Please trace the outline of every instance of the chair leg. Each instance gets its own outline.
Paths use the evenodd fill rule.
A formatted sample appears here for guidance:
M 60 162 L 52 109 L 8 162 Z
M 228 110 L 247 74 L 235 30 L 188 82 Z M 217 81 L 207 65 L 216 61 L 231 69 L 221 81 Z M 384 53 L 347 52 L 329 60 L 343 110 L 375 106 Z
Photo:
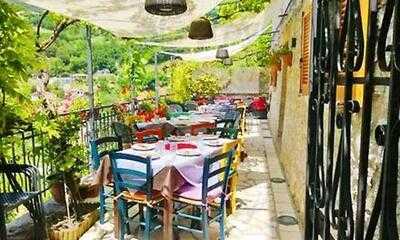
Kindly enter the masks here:
M 5 240 L 7 240 L 6 221 L 5 218 L 5 213 L 4 209 L 0 206 L 0 239 Z
M 219 240 L 224 240 L 225 238 L 225 213 L 226 205 L 224 201 L 221 205 L 221 210 L 220 208 L 221 216 L 219 222 L 219 233 L 220 237 Z
M 142 204 L 139 204 L 138 209 L 139 207 L 139 221 L 140 223 L 145 222 L 144 213 L 144 208 Z M 146 228 L 141 226 L 140 228 L 144 231 L 145 229 Z
M 229 184 L 230 182 L 229 187 L 230 191 L 229 206 L 230 214 L 234 214 L 235 213 L 237 208 L 237 204 L 236 197 L 237 193 L 238 175 L 236 172 L 230 179 Z
M 119 240 L 124 240 L 125 231 L 126 225 L 126 220 L 124 206 L 122 205 L 124 205 L 123 201 L 119 199 L 118 202 L 118 206 L 119 218 L 120 226 L 119 232 L 120 230 Z
M 145 224 L 144 239 L 146 240 L 150 240 L 150 231 L 151 225 L 150 227 L 151 217 L 151 209 L 150 207 L 146 207 L 145 214 Z
M 100 202 L 100 224 L 104 224 L 105 216 L 105 210 L 106 212 L 105 206 L 106 208 L 105 203 L 105 195 L 104 188 L 102 185 L 100 188 L 99 198 Z
M 48 239 L 47 230 L 44 211 L 42 197 L 41 195 L 40 195 L 33 199 L 34 211 L 33 218 L 34 216 L 35 239 L 39 240 Z
M 209 238 L 209 234 L 208 230 L 209 232 L 208 225 L 208 211 L 206 207 L 204 206 L 202 206 L 202 211 L 201 209 L 202 217 L 202 224 L 203 240 L 208 240 Z

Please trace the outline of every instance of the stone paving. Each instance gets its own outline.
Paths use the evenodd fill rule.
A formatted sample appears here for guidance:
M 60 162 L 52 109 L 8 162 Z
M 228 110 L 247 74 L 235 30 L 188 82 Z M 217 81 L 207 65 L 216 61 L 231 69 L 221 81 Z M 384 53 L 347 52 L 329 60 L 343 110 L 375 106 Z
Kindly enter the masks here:
M 273 240 L 277 239 L 288 240 L 302 240 L 298 225 L 288 226 L 279 225 L 276 220 L 278 215 L 286 215 L 295 216 L 288 193 L 286 184 L 282 184 L 275 186 L 270 181 L 270 175 L 274 175 L 274 177 L 283 177 L 270 136 L 266 120 L 249 119 L 247 129 L 245 136 L 245 145 L 248 158 L 239 166 L 238 204 L 239 202 L 238 210 L 227 218 L 226 233 L 227 239 L 234 240 L 244 240 L 249 239 L 264 240 Z M 114 227 L 111 220 L 105 224 L 101 225 L 97 222 L 80 240 L 88 240 L 99 239 L 109 240 L 113 239 Z M 201 239 L 201 235 L 183 232 L 181 232 L 175 237 L 178 239 L 190 240 L 195 239 Z M 210 225 L 211 239 L 217 239 L 217 225 Z M 132 236 L 127 236 L 126 239 L 141 239 L 141 235 L 136 228 L 132 232 Z M 162 232 L 160 230 L 152 235 L 152 239 L 162 239 Z M 107 219 L 112 219 L 110 215 L 107 215 Z

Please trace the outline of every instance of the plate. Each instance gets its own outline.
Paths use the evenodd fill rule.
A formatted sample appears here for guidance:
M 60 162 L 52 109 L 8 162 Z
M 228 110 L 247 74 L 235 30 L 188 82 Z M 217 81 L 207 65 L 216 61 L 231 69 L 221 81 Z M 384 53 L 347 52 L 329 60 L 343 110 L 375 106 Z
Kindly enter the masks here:
M 201 155 L 200 151 L 197 149 L 181 149 L 176 151 L 176 154 L 180 156 L 186 156 L 190 157 L 199 156 Z
M 131 147 L 133 150 L 140 151 L 150 151 L 155 149 L 155 145 L 153 144 L 138 143 L 136 144 L 135 144 Z
M 217 135 L 203 135 L 202 140 L 206 141 L 209 140 L 215 140 L 219 139 L 219 136 Z
M 178 116 L 177 119 L 180 120 L 189 120 L 189 116 Z
M 214 147 L 219 147 L 223 145 L 223 142 L 220 140 L 208 140 L 210 141 L 205 141 L 204 143 L 209 146 Z
M 172 136 L 168 138 L 169 141 L 174 142 L 182 142 L 186 140 L 187 139 L 183 136 L 178 136 L 180 137 L 174 136 Z
M 151 159 L 152 160 L 156 160 L 161 158 L 161 155 L 158 153 L 154 151 L 139 151 L 141 152 L 136 152 L 135 155 L 145 158 L 146 158 L 150 157 Z

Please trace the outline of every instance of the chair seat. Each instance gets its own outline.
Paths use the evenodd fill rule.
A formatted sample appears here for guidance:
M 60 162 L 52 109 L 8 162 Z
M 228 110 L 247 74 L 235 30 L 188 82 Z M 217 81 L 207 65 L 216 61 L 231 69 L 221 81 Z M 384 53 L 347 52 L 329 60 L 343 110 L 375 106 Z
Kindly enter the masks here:
M 6 210 L 10 210 L 25 202 L 30 200 L 39 194 L 39 192 L 25 192 L 21 193 L 15 192 L 11 192 L 13 193 L 0 193 L 0 205 L 2 205 Z
M 125 199 L 128 201 L 141 202 L 145 202 L 146 200 L 146 193 L 141 191 L 135 191 L 137 192 L 129 191 L 124 191 L 123 194 L 124 199 Z M 163 200 L 163 196 L 162 196 L 160 191 L 153 190 L 150 201 L 155 202 L 157 202 Z
M 157 136 L 147 136 L 143 138 L 143 142 L 146 143 L 155 143 L 159 141 L 159 140 Z
M 202 189 L 201 187 L 197 187 L 187 184 L 183 186 L 174 194 L 176 198 L 184 198 L 197 201 L 201 201 L 202 199 Z M 207 200 L 208 202 L 212 202 L 216 199 L 222 195 L 223 191 L 222 192 L 222 187 L 218 187 L 209 192 L 208 193 Z

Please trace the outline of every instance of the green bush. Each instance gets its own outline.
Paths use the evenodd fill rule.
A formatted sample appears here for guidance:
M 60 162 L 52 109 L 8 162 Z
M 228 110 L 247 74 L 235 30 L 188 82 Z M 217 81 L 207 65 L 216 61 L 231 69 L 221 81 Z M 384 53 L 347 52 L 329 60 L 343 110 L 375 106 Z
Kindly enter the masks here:
M 191 93 L 193 97 L 208 96 L 213 96 L 217 95 L 220 91 L 222 87 L 218 84 L 219 80 L 216 76 L 209 74 L 205 74 L 201 76 L 192 80 L 189 87 Z

